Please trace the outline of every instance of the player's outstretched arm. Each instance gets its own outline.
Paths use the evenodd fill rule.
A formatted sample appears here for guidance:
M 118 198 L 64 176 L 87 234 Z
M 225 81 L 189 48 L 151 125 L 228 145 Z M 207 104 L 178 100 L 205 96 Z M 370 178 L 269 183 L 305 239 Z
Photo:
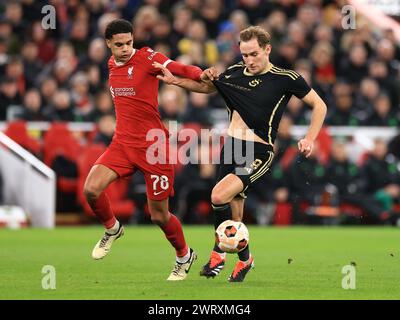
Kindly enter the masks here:
M 307 133 L 304 138 L 299 141 L 298 146 L 299 150 L 307 157 L 311 155 L 313 148 L 313 144 L 323 124 L 327 111 L 327 107 L 325 103 L 313 89 L 302 99 L 306 103 L 313 109 L 311 119 L 310 125 Z
M 202 81 L 195 81 L 191 79 L 175 77 L 168 69 L 159 63 L 155 62 L 152 65 L 156 68 L 160 69 L 162 74 L 157 75 L 158 79 L 170 85 L 176 85 L 188 90 L 201 93 L 211 93 L 217 90 L 215 88 L 210 80 L 206 80 L 206 77 L 201 76 Z

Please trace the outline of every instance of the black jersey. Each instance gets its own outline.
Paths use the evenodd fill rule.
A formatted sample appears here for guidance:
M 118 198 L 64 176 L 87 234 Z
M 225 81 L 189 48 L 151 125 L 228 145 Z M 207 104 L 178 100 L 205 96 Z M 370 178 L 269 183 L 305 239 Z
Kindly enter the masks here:
M 254 133 L 269 144 L 273 145 L 276 137 L 281 117 L 288 102 L 292 95 L 302 98 L 309 93 L 311 89 L 302 76 L 294 71 L 273 66 L 269 71 L 263 74 L 253 75 L 247 72 L 246 68 L 243 62 L 231 66 L 215 80 L 213 82 L 218 91 L 224 99 L 230 113 L 230 121 L 232 116 L 232 111 L 236 110 L 249 128 L 254 130 Z

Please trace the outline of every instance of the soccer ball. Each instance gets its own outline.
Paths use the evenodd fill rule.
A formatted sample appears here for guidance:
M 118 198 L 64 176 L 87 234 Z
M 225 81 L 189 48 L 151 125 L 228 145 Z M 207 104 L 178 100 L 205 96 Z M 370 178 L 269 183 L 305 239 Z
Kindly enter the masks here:
M 241 222 L 234 221 L 230 220 L 226 220 L 218 226 L 215 234 L 216 242 L 217 246 L 223 251 L 229 253 L 237 253 L 241 251 L 246 247 L 249 242 L 249 233 L 247 227 Z

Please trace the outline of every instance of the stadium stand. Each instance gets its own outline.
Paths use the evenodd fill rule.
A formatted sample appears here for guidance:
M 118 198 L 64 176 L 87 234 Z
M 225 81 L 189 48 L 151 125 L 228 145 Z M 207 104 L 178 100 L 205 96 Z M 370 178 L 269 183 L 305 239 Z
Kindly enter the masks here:
M 29 136 L 26 125 L 26 121 L 15 121 L 8 123 L 7 127 L 5 131 L 5 134 L 26 149 L 32 153 L 37 156 L 41 156 L 41 150 L 42 148 L 39 142 L 33 138 Z

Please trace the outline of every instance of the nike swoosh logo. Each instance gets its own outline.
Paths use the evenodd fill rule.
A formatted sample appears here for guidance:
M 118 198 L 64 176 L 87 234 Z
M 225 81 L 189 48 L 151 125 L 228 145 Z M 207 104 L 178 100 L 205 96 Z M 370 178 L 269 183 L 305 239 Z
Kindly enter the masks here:
M 228 79 L 232 76 L 230 75 L 225 75 L 225 78 Z
M 185 269 L 185 273 L 188 273 L 193 263 L 197 258 L 197 256 L 195 255 L 192 260 L 189 266 Z
M 161 194 L 163 192 L 165 192 L 165 190 L 158 192 L 154 192 L 154 194 L 155 196 Z

